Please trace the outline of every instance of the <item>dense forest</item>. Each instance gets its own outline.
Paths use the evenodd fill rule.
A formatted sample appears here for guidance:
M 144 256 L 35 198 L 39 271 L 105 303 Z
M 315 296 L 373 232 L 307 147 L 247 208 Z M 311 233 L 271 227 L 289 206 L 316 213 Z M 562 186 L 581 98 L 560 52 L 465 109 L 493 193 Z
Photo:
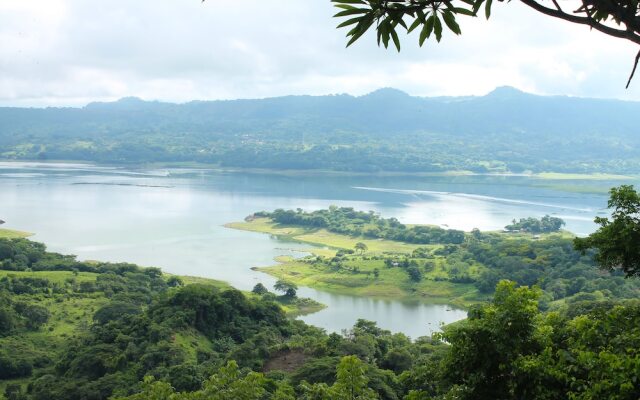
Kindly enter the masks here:
M 463 243 L 420 246 L 409 257 L 385 253 L 380 261 L 388 268 L 429 268 L 429 264 L 444 258 L 449 273 L 463 274 L 465 265 L 483 264 L 472 277 L 489 294 L 491 301 L 470 307 L 468 319 L 451 325 L 432 337 L 411 338 L 380 329 L 372 322 L 361 320 L 343 334 L 328 333 L 287 317 L 265 287 L 249 295 L 219 284 L 186 284 L 181 278 L 162 274 L 160 270 L 132 265 L 76 261 L 75 257 L 48 252 L 42 244 L 23 239 L 0 239 L 0 395 L 8 399 L 214 399 L 218 400 L 371 399 L 595 399 L 637 399 L 640 394 L 639 370 L 640 366 L 640 309 L 638 280 L 599 270 L 593 263 L 591 253 L 583 255 L 573 250 L 571 241 L 557 234 L 534 240 L 508 234 L 475 232 L 464 234 Z M 347 255 L 366 260 L 366 247 L 338 252 L 338 261 Z
M 200 101 L 181 104 L 149 102 L 129 97 L 113 103 L 92 103 L 82 108 L 54 108 L 38 109 L 0 108 L 0 159 L 76 160 L 117 163 L 178 162 L 201 162 L 227 168 L 252 168 L 370 172 L 386 171 L 407 173 L 464 170 L 479 172 L 518 172 L 529 171 L 637 173 L 640 169 L 639 143 L 634 121 L 640 110 L 640 103 L 623 101 L 537 96 L 504 87 L 480 97 L 445 97 L 427 98 L 413 97 L 394 89 L 383 89 L 361 97 L 345 95 L 319 96 L 291 96 L 258 100 Z

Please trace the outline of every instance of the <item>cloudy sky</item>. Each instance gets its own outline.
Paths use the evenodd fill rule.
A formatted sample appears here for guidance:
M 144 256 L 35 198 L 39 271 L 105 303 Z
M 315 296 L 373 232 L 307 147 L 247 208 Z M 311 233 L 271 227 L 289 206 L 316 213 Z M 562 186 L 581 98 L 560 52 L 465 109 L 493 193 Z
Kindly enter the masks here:
M 345 49 L 344 31 L 335 29 L 334 11 L 329 0 L 245 0 L 241 1 L 201 0 L 0 0 L 0 105 L 25 106 L 79 106 L 95 100 L 112 100 L 127 96 L 137 96 L 144 99 L 183 102 L 196 99 L 258 98 L 294 94 L 314 94 L 347 93 L 361 95 L 381 87 L 395 87 L 414 95 L 482 95 L 500 85 L 510 85 L 533 93 L 640 100 L 640 76 L 629 89 L 624 89 L 637 49 L 633 44 L 538 14 L 517 2 L 495 4 L 491 20 L 465 18 L 462 22 L 463 36 L 446 35 L 441 43 L 431 42 L 419 49 L 416 35 L 404 37 L 402 53 L 378 48 L 373 35 L 366 36 L 349 49 Z

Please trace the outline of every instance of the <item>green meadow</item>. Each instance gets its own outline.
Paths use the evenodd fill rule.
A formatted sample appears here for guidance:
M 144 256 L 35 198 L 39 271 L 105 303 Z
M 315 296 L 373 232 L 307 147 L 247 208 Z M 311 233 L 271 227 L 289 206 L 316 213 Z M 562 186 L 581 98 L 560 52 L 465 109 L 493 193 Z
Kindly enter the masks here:
M 356 243 L 364 243 L 368 250 L 364 255 L 351 255 L 345 263 L 345 269 L 334 270 L 290 257 L 277 257 L 278 264 L 257 269 L 273 276 L 301 285 L 320 289 L 336 293 L 381 298 L 410 299 L 433 303 L 443 303 L 466 307 L 486 299 L 472 284 L 456 284 L 441 280 L 447 277 L 444 259 L 436 259 L 434 269 L 424 275 L 424 279 L 417 283 L 412 281 L 405 272 L 398 268 L 385 268 L 382 260 L 370 258 L 386 255 L 411 255 L 418 247 L 427 248 L 432 251 L 442 247 L 442 245 L 419 245 L 381 239 L 369 239 L 333 233 L 326 230 L 276 224 L 268 218 L 256 218 L 250 221 L 229 223 L 226 227 L 274 235 L 282 239 L 309 244 L 308 250 L 313 256 L 332 257 L 340 250 L 354 249 Z M 379 273 L 378 277 L 373 276 L 376 269 Z M 477 267 L 474 272 L 481 268 Z

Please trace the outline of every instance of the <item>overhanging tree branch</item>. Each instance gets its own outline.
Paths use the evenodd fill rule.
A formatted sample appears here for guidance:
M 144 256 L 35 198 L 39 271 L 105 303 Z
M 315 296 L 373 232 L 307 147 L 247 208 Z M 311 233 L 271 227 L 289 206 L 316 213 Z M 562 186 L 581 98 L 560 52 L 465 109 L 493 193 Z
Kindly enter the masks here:
M 400 41 L 396 31 L 400 25 L 409 33 L 415 30 L 419 31 L 419 42 L 420 46 L 433 35 L 438 42 L 441 40 L 444 26 L 457 35 L 461 34 L 461 29 L 458 23 L 458 17 L 462 16 L 475 17 L 482 8 L 487 19 L 490 17 L 494 0 L 331 0 L 340 11 L 334 17 L 349 17 L 337 27 L 350 27 L 347 34 L 349 46 L 359 39 L 372 25 L 376 28 L 378 44 L 388 47 L 390 40 L 400 52 Z M 623 39 L 640 45 L 640 0 L 582 0 L 579 8 L 571 12 L 564 11 L 558 0 L 550 0 L 551 7 L 543 5 L 541 0 L 519 0 L 525 5 L 545 15 L 573 23 L 587 26 L 612 37 Z M 634 75 L 640 56 L 635 57 L 635 62 L 627 84 L 627 88 Z
M 629 40 L 637 44 L 640 44 L 640 34 L 634 32 L 629 30 L 616 29 L 599 22 L 589 17 L 585 17 L 571 14 L 558 10 L 546 7 L 533 0 L 519 0 L 524 4 L 546 15 L 565 20 L 566 21 L 578 24 L 586 25 L 608 35 L 615 37 Z

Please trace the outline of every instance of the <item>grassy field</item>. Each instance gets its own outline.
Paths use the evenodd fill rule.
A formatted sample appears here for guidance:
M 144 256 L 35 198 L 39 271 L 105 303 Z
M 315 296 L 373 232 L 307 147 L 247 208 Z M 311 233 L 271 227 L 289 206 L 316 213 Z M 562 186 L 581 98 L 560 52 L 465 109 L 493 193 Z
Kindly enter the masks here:
M 369 253 L 381 253 L 385 252 L 404 253 L 410 253 L 416 248 L 425 246 L 380 239 L 376 240 L 361 238 L 356 238 L 349 236 L 329 232 L 324 229 L 308 229 L 292 226 L 285 226 L 277 225 L 267 218 L 257 218 L 250 222 L 235 222 L 224 225 L 230 228 L 271 234 L 285 240 L 289 240 L 304 243 L 311 245 L 309 251 L 316 255 L 333 256 L 338 249 L 353 249 L 356 243 L 361 242 L 367 245 Z
M 435 280 L 442 270 L 436 270 L 428 274 L 418 283 L 412 282 L 404 271 L 398 268 L 387 269 L 381 266 L 379 260 L 369 262 L 363 261 L 352 261 L 361 269 L 357 273 L 345 271 L 334 271 L 324 268 L 317 268 L 310 264 L 293 260 L 290 260 L 280 264 L 258 269 L 266 273 L 295 283 L 299 285 L 321 289 L 329 292 L 378 298 L 411 299 L 416 299 L 429 303 L 451 304 L 465 308 L 475 303 L 486 300 L 487 296 L 480 295 L 473 284 L 457 284 Z M 377 278 L 372 274 L 375 267 L 380 270 Z
M 418 283 L 411 281 L 407 274 L 399 268 L 386 268 L 381 260 L 370 260 L 369 256 L 392 253 L 397 254 L 409 254 L 418 247 L 436 249 L 441 245 L 418 245 L 386 240 L 372 240 L 331 233 L 323 229 L 307 229 L 299 227 L 277 225 L 267 218 L 257 218 L 251 221 L 232 223 L 225 225 L 230 228 L 259 232 L 274 235 L 280 238 L 310 244 L 308 251 L 316 256 L 332 257 L 339 249 L 353 249 L 357 242 L 364 242 L 369 247 L 364 257 L 352 256 L 345 265 L 355 270 L 333 270 L 289 257 L 277 257 L 278 265 L 258 269 L 275 277 L 290 281 L 302 286 L 312 287 L 336 293 L 382 298 L 415 299 L 430 303 L 443 303 L 466 307 L 486 299 L 472 284 L 456 284 L 437 279 L 446 277 L 443 260 L 436 260 L 433 270 L 425 274 L 422 280 Z M 377 278 L 373 275 L 376 269 L 380 272 Z
M 32 233 L 14 230 L 6 229 L 0 229 L 0 239 L 4 238 L 5 239 L 22 238 L 34 235 Z

